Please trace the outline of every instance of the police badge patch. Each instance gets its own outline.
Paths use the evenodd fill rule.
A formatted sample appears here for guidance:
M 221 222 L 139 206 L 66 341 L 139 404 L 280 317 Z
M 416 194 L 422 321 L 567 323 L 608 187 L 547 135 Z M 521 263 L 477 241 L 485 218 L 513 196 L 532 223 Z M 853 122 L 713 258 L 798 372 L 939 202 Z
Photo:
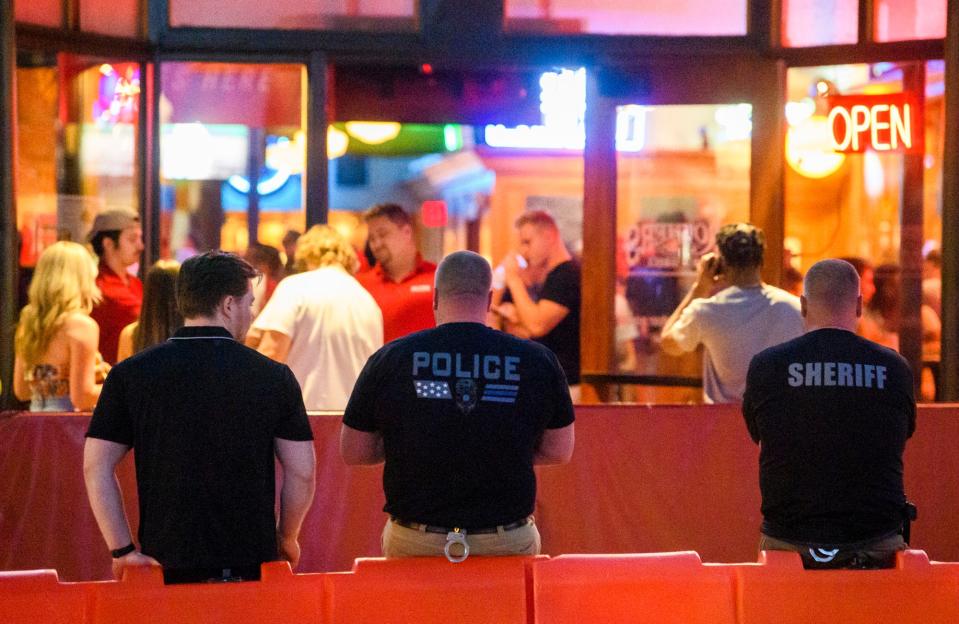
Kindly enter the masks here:
M 476 383 L 473 379 L 461 378 L 456 381 L 454 388 L 454 399 L 461 412 L 465 415 L 469 414 L 475 406 L 478 400 L 478 388 Z

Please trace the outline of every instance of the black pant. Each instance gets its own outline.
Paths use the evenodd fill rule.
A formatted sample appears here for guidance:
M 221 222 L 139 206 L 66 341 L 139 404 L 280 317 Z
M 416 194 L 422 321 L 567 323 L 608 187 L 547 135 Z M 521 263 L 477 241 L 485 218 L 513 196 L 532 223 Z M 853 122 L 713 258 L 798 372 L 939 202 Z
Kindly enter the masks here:
M 202 583 L 207 582 L 260 581 L 260 565 L 248 566 L 242 566 L 219 568 L 180 568 L 163 570 L 164 584 Z

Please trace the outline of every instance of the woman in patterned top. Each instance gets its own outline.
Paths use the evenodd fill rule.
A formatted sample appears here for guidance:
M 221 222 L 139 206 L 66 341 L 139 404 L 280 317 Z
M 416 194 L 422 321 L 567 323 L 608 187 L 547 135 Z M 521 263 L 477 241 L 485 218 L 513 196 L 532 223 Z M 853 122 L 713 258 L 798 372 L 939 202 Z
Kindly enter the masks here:
M 107 372 L 97 350 L 99 335 L 98 324 L 88 315 L 101 294 L 95 283 L 97 268 L 95 260 L 85 248 L 77 243 L 62 241 L 49 246 L 40 256 L 28 293 L 28 303 L 21 312 L 15 340 L 14 392 L 19 400 L 31 400 L 30 411 L 67 411 L 92 409 L 98 399 L 101 387 L 97 380 Z

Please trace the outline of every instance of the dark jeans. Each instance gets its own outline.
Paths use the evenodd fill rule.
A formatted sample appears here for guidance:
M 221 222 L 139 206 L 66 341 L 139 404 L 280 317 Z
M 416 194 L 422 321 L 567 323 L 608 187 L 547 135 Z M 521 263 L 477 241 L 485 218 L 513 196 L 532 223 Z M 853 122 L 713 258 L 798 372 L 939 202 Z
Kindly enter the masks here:
M 908 547 L 901 535 L 897 534 L 868 543 L 849 546 L 839 545 L 824 547 L 822 545 L 796 544 L 761 534 L 759 550 L 780 550 L 797 552 L 801 555 L 805 569 L 873 569 L 894 567 L 895 553 Z
M 197 568 L 175 569 L 164 569 L 163 573 L 165 584 L 249 581 L 260 580 L 260 565 L 254 566 L 243 566 L 228 568 Z

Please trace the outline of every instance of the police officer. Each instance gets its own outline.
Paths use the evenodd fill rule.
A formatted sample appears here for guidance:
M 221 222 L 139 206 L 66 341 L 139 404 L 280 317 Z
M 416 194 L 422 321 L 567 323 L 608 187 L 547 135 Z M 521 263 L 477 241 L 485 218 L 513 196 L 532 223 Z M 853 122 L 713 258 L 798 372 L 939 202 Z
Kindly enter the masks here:
M 902 453 L 915 428 L 915 405 L 912 374 L 905 360 L 895 352 L 854 334 L 862 308 L 859 275 L 850 263 L 830 258 L 814 264 L 806 275 L 801 307 L 807 330 L 803 336 L 760 352 L 751 360 L 742 410 L 750 436 L 761 445 L 760 464 L 763 522 L 760 549 L 800 551 L 806 567 L 881 567 L 891 564 L 895 552 L 906 547 L 901 532 L 905 504 Z
M 341 454 L 348 465 L 385 463 L 383 479 L 388 517 L 381 540 L 385 557 L 443 555 L 457 562 L 469 554 L 504 555 L 540 553 L 540 537 L 532 517 L 537 487 L 533 465 L 567 463 L 574 447 L 574 416 L 566 379 L 556 357 L 544 346 L 485 327 L 490 300 L 491 271 L 488 262 L 474 252 L 462 251 L 447 255 L 436 271 L 433 305 L 437 328 L 421 331 L 387 344 L 369 359 L 357 382 L 345 412 L 341 435 Z

